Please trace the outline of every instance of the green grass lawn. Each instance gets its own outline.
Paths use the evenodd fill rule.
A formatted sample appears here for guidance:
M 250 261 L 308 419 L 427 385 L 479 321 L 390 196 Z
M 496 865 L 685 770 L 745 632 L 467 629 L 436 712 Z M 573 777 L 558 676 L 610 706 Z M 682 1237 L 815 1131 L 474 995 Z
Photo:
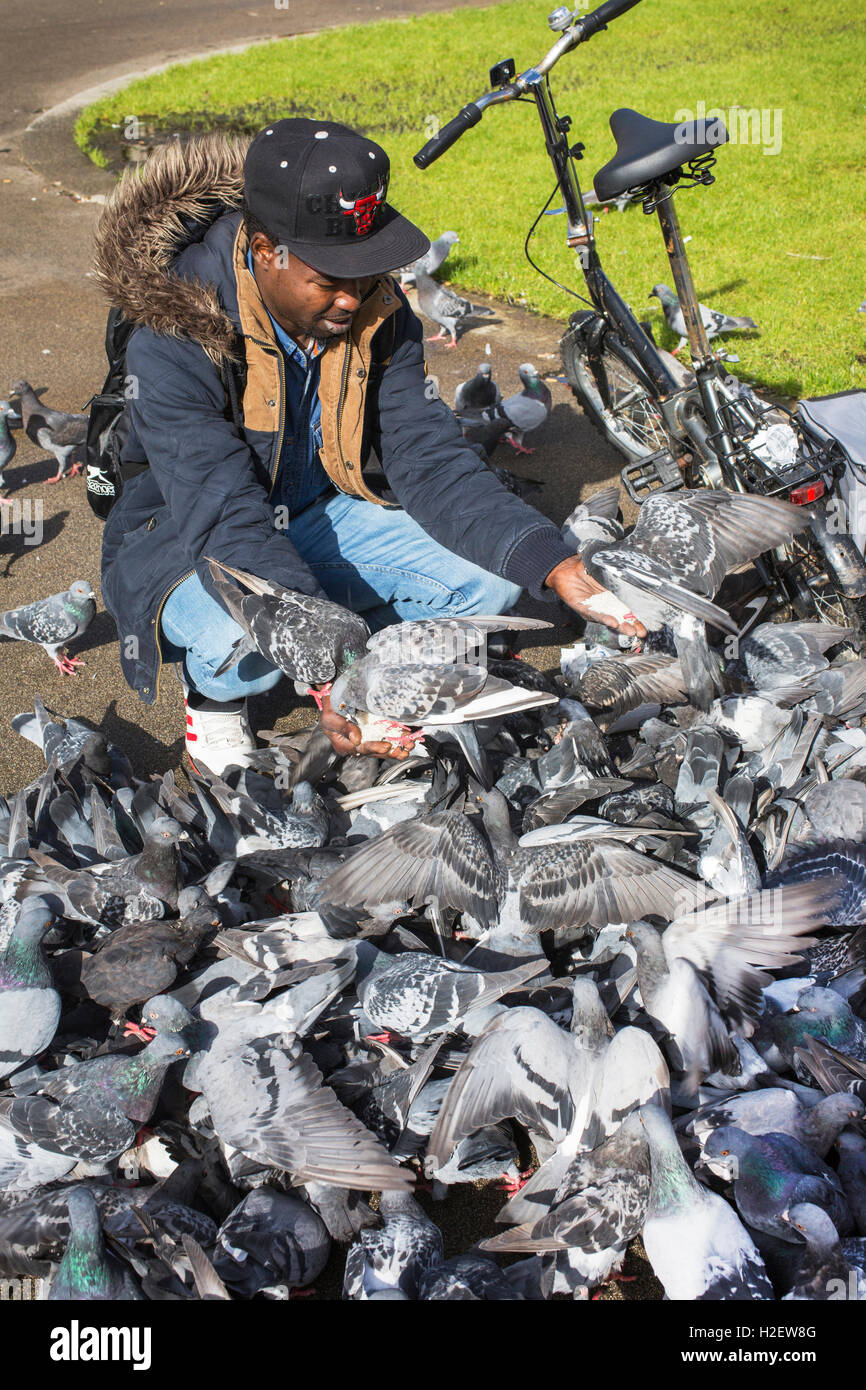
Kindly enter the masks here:
M 866 293 L 866 228 L 863 173 L 866 136 L 866 91 L 862 83 L 866 30 L 863 0 L 730 0 L 721 8 L 699 0 L 647 0 L 559 63 L 551 79 L 560 110 L 573 116 L 571 138 L 584 141 L 583 183 L 614 153 L 607 117 L 618 106 L 631 106 L 656 119 L 673 120 L 687 107 L 765 109 L 769 144 L 781 133 L 781 150 L 769 155 L 762 144 L 735 142 L 720 151 L 714 186 L 681 192 L 678 205 L 700 298 L 716 307 L 755 318 L 762 335 L 729 339 L 744 375 L 790 396 L 866 386 L 866 316 L 856 312 Z M 280 115 L 320 115 L 350 123 L 384 144 L 392 159 L 391 198 L 432 235 L 453 227 L 462 239 L 447 263 L 447 277 L 463 287 L 564 318 L 577 303 L 533 272 L 523 256 L 524 235 L 554 184 L 535 110 L 520 103 L 488 110 L 483 121 L 426 173 L 416 170 L 411 158 L 437 119 L 442 123 L 486 87 L 488 66 L 513 55 L 520 71 L 542 55 L 552 38 L 545 22 L 551 0 L 502 0 L 488 8 L 359 25 L 253 47 L 244 53 L 176 66 L 86 108 L 75 131 L 81 147 L 97 159 L 130 114 L 162 130 L 205 128 L 215 124 L 253 132 Z M 638 314 L 661 326 L 660 341 L 672 344 L 655 300 L 646 301 L 653 282 L 672 282 L 656 221 L 635 207 L 598 218 L 598 243 L 607 272 Z M 535 258 L 551 275 L 582 289 L 572 255 L 563 247 L 564 217 L 544 217 L 533 244 Z

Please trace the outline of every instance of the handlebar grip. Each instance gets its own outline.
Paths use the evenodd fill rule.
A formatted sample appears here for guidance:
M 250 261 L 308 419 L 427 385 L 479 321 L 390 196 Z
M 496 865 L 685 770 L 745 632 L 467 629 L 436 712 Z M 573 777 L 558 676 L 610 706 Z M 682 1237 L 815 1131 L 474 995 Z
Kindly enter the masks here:
M 425 169 L 445 152 L 469 129 L 482 119 L 482 110 L 474 103 L 469 103 L 436 135 L 432 137 L 414 157 L 414 162 L 418 168 Z M 632 4 L 637 0 L 630 0 Z
M 583 42 L 592 36 L 609 23 L 636 5 L 640 0 L 606 0 L 603 4 L 589 14 L 581 23 L 581 38 Z

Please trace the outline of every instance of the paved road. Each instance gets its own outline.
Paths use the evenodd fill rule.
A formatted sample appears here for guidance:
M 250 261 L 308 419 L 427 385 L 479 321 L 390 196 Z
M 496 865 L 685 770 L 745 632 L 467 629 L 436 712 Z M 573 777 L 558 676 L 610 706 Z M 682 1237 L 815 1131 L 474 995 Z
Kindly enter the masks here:
M 4 77 L 0 97 L 0 399 L 21 376 L 46 389 L 48 402 L 79 410 L 102 382 L 105 306 L 88 276 L 91 238 L 100 207 L 62 195 L 59 188 L 24 166 L 18 157 L 23 129 L 44 109 L 111 78 L 202 51 L 275 35 L 308 31 L 320 24 L 323 7 L 308 0 L 291 0 L 287 10 L 251 0 L 249 9 L 228 0 L 101 0 L 14 0 L 3 15 Z M 101 722 L 125 744 L 140 775 L 178 766 L 182 749 L 180 689 L 171 677 L 163 681 L 159 705 L 146 708 L 121 680 L 112 621 L 101 611 L 79 648 L 88 664 L 77 678 L 62 678 L 40 650 L 0 640 L 0 791 L 7 793 L 38 775 L 41 764 L 36 750 L 5 731 L 12 714 L 28 707 L 38 692 L 52 709 Z M 0 609 L 62 589 L 72 578 L 87 578 L 98 591 L 100 526 L 88 509 L 80 479 L 45 487 L 54 464 L 20 436 L 18 452 L 6 479 L 22 505 L 43 506 L 42 544 L 29 546 L 25 534 L 0 535 Z M 597 483 L 611 476 L 617 462 L 571 405 L 567 390 L 553 383 L 557 407 L 537 456 L 526 462 L 549 483 L 536 505 L 561 519 L 573 505 L 581 482 Z M 456 352 L 431 344 L 430 369 L 440 374 L 444 397 L 451 401 L 455 384 L 475 369 L 488 339 L 493 344 L 495 372 L 504 389 L 515 389 L 518 363 L 538 355 L 538 367 L 555 371 L 561 324 L 509 310 L 499 327 L 467 334 Z M 329 0 L 328 23 L 453 8 L 460 0 L 383 0 L 377 5 Z M 257 727 L 270 727 L 291 710 L 284 688 L 252 713 Z M 70 143 L 70 165 L 79 157 Z

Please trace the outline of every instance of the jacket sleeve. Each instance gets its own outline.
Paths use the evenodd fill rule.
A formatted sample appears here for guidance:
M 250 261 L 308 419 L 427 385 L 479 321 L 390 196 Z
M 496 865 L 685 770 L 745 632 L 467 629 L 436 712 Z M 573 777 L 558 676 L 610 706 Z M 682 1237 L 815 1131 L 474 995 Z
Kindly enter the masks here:
M 131 336 L 126 353 L 127 373 L 137 385 L 137 394 L 130 402 L 131 422 L 176 528 L 188 564 L 198 566 L 202 580 L 210 587 L 205 560 L 208 556 L 293 589 L 322 596 L 320 585 L 284 531 L 275 527 L 274 512 L 251 450 L 225 415 L 225 392 L 218 370 L 196 343 L 169 338 L 139 327 Z
M 555 565 L 573 554 L 551 521 L 504 488 L 464 438 L 454 415 L 425 378 L 421 323 L 405 301 L 397 315 L 394 353 L 383 374 L 379 392 L 379 424 L 382 465 L 389 485 L 401 506 L 441 545 L 475 564 L 529 590 L 539 597 L 551 597 L 541 586 Z

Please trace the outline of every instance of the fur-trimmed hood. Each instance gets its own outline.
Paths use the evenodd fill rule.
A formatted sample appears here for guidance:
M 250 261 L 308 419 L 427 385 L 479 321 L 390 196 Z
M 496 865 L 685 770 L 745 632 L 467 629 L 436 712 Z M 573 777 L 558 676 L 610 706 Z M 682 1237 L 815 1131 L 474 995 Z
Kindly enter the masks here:
M 208 227 L 226 212 L 239 210 L 242 204 L 244 161 L 249 142 L 210 132 L 184 143 L 173 142 L 155 150 L 141 169 L 129 168 L 107 201 L 96 231 L 95 275 L 104 292 L 128 319 L 157 333 L 192 339 L 217 363 L 236 352 L 237 325 L 221 303 L 216 286 L 173 273 L 171 265 L 186 247 L 201 240 Z

